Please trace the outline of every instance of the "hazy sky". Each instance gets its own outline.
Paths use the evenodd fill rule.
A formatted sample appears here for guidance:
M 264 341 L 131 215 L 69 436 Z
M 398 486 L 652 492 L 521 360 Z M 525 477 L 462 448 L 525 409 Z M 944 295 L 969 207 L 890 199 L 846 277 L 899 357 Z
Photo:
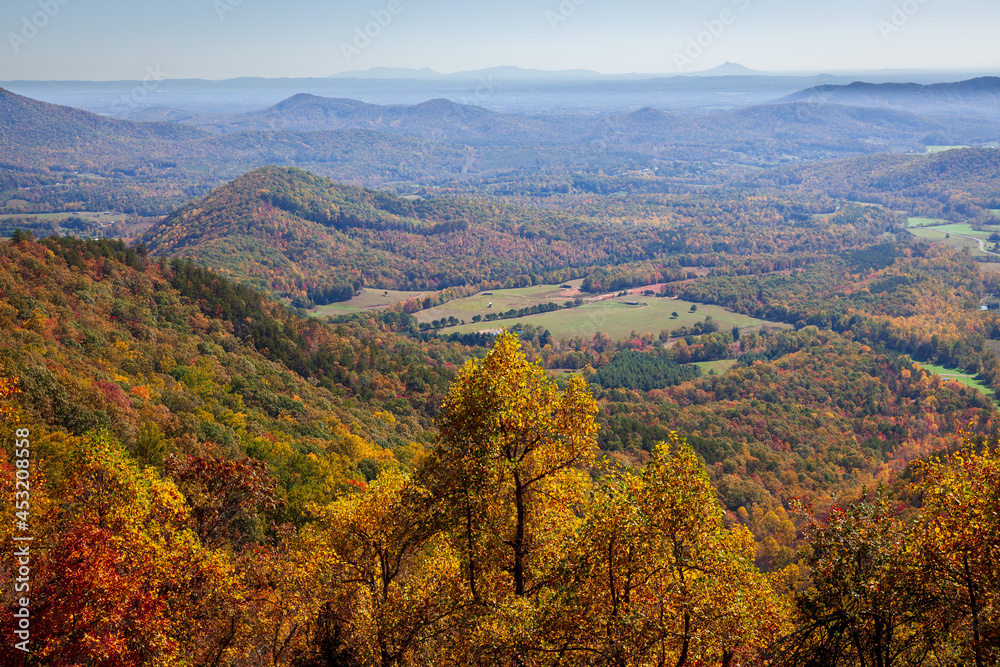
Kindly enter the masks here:
M 546 69 L 585 68 L 607 73 L 695 71 L 731 61 L 760 70 L 832 70 L 902 68 L 1000 68 L 1000 0 L 658 0 L 108 0 L 0 0 L 0 79 L 139 79 L 152 69 L 169 78 L 308 77 L 379 66 L 430 67 L 442 73 L 501 65 Z

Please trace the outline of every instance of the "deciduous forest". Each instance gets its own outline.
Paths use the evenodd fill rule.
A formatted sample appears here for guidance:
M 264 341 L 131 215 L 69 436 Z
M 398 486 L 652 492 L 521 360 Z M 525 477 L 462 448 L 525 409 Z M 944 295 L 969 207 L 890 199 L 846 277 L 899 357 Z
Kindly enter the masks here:
M 946 120 L 903 110 L 793 101 L 684 114 L 646 108 L 598 116 L 501 113 L 439 99 L 412 105 L 381 105 L 304 95 L 253 112 L 187 116 L 183 123 L 122 120 L 0 91 L 0 426 L 1 663 L 37 667 L 547 667 L 983 667 L 1000 664 L 1000 254 L 1000 153 L 989 113 Z M 926 154 L 931 140 L 948 131 L 971 146 Z

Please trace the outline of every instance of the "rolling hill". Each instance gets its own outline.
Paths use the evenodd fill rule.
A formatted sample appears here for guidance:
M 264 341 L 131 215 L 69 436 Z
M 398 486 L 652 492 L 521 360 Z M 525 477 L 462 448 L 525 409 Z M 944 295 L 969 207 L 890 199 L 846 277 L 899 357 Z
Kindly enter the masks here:
M 446 99 L 434 99 L 415 105 L 375 105 L 351 99 L 329 98 L 306 94 L 298 94 L 264 110 L 200 122 L 201 127 L 217 132 L 228 132 L 252 130 L 286 130 L 309 131 L 352 129 L 372 130 L 441 141 L 470 141 L 480 143 L 507 143 L 534 140 L 564 140 L 566 136 L 559 126 L 550 121 L 491 111 L 476 106 L 459 104 Z
M 775 184 L 794 184 L 801 189 L 823 192 L 831 196 L 878 204 L 916 216 L 992 224 L 996 220 L 991 210 L 1000 208 L 1000 150 L 989 148 L 967 148 L 928 155 L 876 155 L 850 158 L 833 162 L 820 162 L 777 169 L 761 175 L 757 181 L 769 181 Z
M 460 172 L 468 159 L 463 150 L 428 141 L 368 130 L 349 130 L 305 132 L 292 130 L 258 132 L 238 131 L 222 136 L 188 125 L 165 122 L 137 122 L 112 119 L 74 108 L 40 102 L 0 89 L 0 164 L 21 169 L 47 169 L 87 172 L 106 175 L 116 172 L 151 174 L 172 170 L 174 179 L 186 176 L 218 182 L 266 164 L 302 165 L 344 180 L 364 182 L 426 177 L 432 171 L 436 176 Z
M 937 135 L 946 134 L 965 143 L 980 143 L 1000 138 L 1000 123 L 987 119 L 947 119 L 924 116 L 892 109 L 800 102 L 758 105 L 703 116 L 687 117 L 649 109 L 613 116 L 608 121 L 603 136 L 632 148 L 662 154 L 668 151 L 682 154 L 693 149 L 714 150 L 719 156 L 735 152 L 748 156 L 762 156 L 788 154 L 810 159 L 879 152 L 923 152 L 925 144 L 937 142 Z
M 143 123 L 111 119 L 78 109 L 41 102 L 0 89 L 0 163 L 33 167 L 54 165 L 81 170 L 148 163 L 169 159 L 177 154 L 180 145 L 210 137 L 208 132 L 190 126 L 168 123 Z
M 278 296 L 307 299 L 317 304 L 347 299 L 362 285 L 386 289 L 424 290 L 505 280 L 524 274 L 542 274 L 604 262 L 647 258 L 651 250 L 621 237 L 617 226 L 572 219 L 562 214 L 493 203 L 446 199 L 409 201 L 383 192 L 339 184 L 297 169 L 263 167 L 232 181 L 171 215 L 148 230 L 141 239 L 157 254 L 192 258 L 238 280 L 244 281 Z M 553 280 L 566 279 L 562 273 Z
M 170 123 L 140 123 L 106 118 L 93 113 L 69 107 L 51 104 L 24 97 L 0 88 L 0 140 L 9 146 L 14 145 L 21 147 L 47 147 L 53 142 L 62 142 L 82 148 L 99 146 L 103 142 L 121 141 L 126 142 L 144 141 L 149 142 L 185 141 L 194 140 L 208 136 L 206 132 L 188 126 Z

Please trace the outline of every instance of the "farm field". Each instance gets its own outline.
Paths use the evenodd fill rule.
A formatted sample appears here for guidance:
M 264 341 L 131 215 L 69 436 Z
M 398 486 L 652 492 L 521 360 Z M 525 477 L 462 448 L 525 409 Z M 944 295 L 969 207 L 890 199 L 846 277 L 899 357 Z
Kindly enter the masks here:
M 950 150 L 969 148 L 969 145 L 929 145 L 925 147 L 927 148 L 927 153 L 938 153 Z
M 974 240 L 962 237 L 956 236 L 947 237 L 948 232 L 942 232 L 934 228 L 922 228 L 912 229 L 907 230 L 916 237 L 940 243 L 956 250 L 960 250 L 967 249 L 971 256 L 979 256 L 983 255 L 978 248 L 978 243 Z
M 442 318 L 454 317 L 459 320 L 465 320 L 468 324 L 475 315 L 485 315 L 492 312 L 501 313 L 514 308 L 518 309 L 551 302 L 562 305 L 578 297 L 582 299 L 594 298 L 593 295 L 581 294 L 577 290 L 583 280 L 577 280 L 564 284 L 572 285 L 569 289 L 556 285 L 539 285 L 521 288 L 487 291 L 469 297 L 453 300 L 430 309 L 419 311 L 413 314 L 419 322 L 429 322 Z M 479 328 L 484 328 L 485 324 L 498 324 L 496 322 L 478 324 Z
M 907 220 L 907 224 L 908 228 L 919 227 L 937 226 L 940 225 L 949 224 L 947 220 L 922 217 L 909 217 Z
M 968 224 L 956 223 L 929 227 L 907 228 L 908 232 L 916 237 L 940 243 L 959 251 L 967 250 L 972 257 L 992 256 L 990 252 L 985 253 L 979 249 L 979 243 L 975 239 L 982 240 L 987 251 L 992 250 L 992 243 L 987 239 L 997 231 L 990 229 L 981 231 L 973 229 Z
M 1000 272 L 1000 262 L 993 261 L 989 262 L 978 262 L 976 263 L 978 270 L 982 273 L 995 273 Z
M 391 290 L 386 290 L 363 288 L 360 294 L 348 301 L 341 302 L 320 306 L 310 311 L 310 315 L 317 317 L 338 316 L 366 310 L 376 309 L 388 306 L 422 294 L 424 292 Z
M 564 295 L 578 293 L 550 285 L 508 290 L 495 290 L 492 295 L 478 295 L 458 300 L 415 314 L 422 323 L 452 316 L 460 320 L 465 320 L 465 324 L 441 329 L 442 333 L 486 331 L 528 324 L 546 328 L 557 338 L 580 336 L 588 338 L 599 332 L 606 333 L 614 339 L 624 339 L 632 332 L 657 334 L 662 330 L 690 326 L 710 315 L 718 322 L 720 330 L 727 331 L 736 326 L 743 331 L 758 330 L 763 327 L 774 329 L 789 327 L 730 312 L 721 307 L 659 297 L 645 297 L 634 294 L 623 296 L 586 297 L 584 303 L 579 307 L 509 319 L 475 323 L 470 322 L 473 316 L 551 302 L 561 304 L 572 299 Z M 627 305 L 630 300 L 645 305 Z M 692 304 L 697 306 L 696 312 L 690 312 Z M 679 315 L 675 320 L 670 317 L 675 312 Z
M 954 380 L 973 388 L 988 396 L 995 398 L 995 392 L 983 383 L 977 380 L 966 371 L 962 369 L 942 366 L 928 363 L 917 362 L 920 367 L 929 372 L 938 374 L 944 378 Z
M 948 223 L 924 227 L 924 229 L 930 229 L 948 234 L 961 234 L 987 240 L 992 234 L 997 233 L 998 228 L 994 227 L 983 230 L 977 230 L 965 223 Z
M 70 217 L 80 217 L 94 222 L 107 223 L 119 222 L 127 219 L 127 215 L 120 213 L 109 213 L 80 211 L 78 212 L 36 213 L 18 214 L 0 214 L 0 219 L 31 220 L 45 221 L 60 220 Z
M 701 369 L 702 375 L 709 375 L 713 370 L 715 375 L 720 375 L 726 372 L 736 364 L 736 360 L 730 359 L 723 360 L 696 362 L 692 363 Z

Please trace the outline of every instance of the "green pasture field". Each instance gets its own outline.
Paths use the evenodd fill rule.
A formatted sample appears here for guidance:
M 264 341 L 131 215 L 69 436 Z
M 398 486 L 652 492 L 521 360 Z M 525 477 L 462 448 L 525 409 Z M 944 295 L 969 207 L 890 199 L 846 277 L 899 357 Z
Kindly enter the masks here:
M 979 247 L 977 242 L 970 239 L 957 236 L 946 237 L 950 232 L 941 231 L 937 228 L 925 228 L 913 228 L 906 230 L 910 233 L 919 238 L 941 243 L 957 250 L 968 249 L 971 256 L 980 256 L 984 254 L 979 251 Z
M 949 224 L 947 220 L 922 217 L 909 217 L 907 220 L 907 224 L 908 228 L 919 227 L 937 226 L 940 225 Z
M 972 237 L 987 240 L 992 234 L 997 233 L 997 229 L 976 230 L 966 223 L 947 223 L 933 226 L 932 229 L 948 234 L 961 234 Z
M 106 214 L 102 212 L 90 212 L 83 211 L 79 212 L 37 213 L 20 214 L 10 213 L 0 213 L 0 219 L 4 219 L 9 218 L 26 220 L 31 219 L 41 221 L 60 220 L 75 216 L 96 222 L 107 223 L 123 221 L 127 219 L 126 214 L 116 213 Z
M 562 305 L 578 296 L 585 299 L 592 295 L 577 294 L 575 289 L 565 289 L 557 285 L 538 285 L 529 287 L 511 289 L 486 291 L 472 296 L 453 300 L 430 309 L 419 311 L 414 314 L 419 322 L 431 322 L 438 319 L 452 317 L 470 323 L 473 316 L 478 314 L 483 315 L 493 312 L 501 313 L 514 308 L 518 309 L 551 302 Z M 577 280 L 567 284 L 577 288 L 582 281 Z M 480 323 L 479 328 L 490 328 Z M 485 324 L 498 324 L 494 322 Z
M 927 148 L 927 153 L 936 153 L 945 151 L 966 148 L 970 147 L 966 145 L 929 145 L 925 147 Z
M 693 363 L 701 369 L 702 375 L 709 375 L 710 371 L 714 371 L 716 375 L 722 375 L 736 364 L 736 360 L 728 359 L 723 360 L 695 362 Z
M 561 303 L 571 299 L 557 297 L 564 290 L 552 285 L 509 290 L 495 290 L 492 295 L 478 295 L 454 301 L 416 314 L 421 323 L 454 316 L 466 324 L 442 329 L 440 333 L 489 331 L 529 324 L 548 329 L 555 338 L 590 337 L 599 332 L 606 333 L 614 339 L 625 339 L 631 332 L 659 334 L 664 328 L 669 330 L 692 325 L 710 315 L 718 322 L 721 331 L 728 331 L 736 325 L 744 332 L 758 330 L 764 327 L 772 329 L 789 328 L 788 325 L 772 323 L 732 312 L 717 306 L 697 304 L 697 312 L 690 313 L 692 303 L 675 299 L 635 295 L 587 300 L 581 306 L 519 318 L 472 323 L 473 316 L 550 302 Z M 643 305 L 627 305 L 627 301 L 636 301 Z M 678 319 L 670 319 L 673 312 L 678 313 Z M 492 301 L 492 309 L 486 306 Z
M 972 256 L 985 256 L 980 250 L 977 242 L 956 236 L 961 235 L 984 241 L 984 247 L 989 252 L 992 247 L 989 237 L 1000 231 L 1000 227 L 990 225 L 987 229 L 981 230 L 973 229 L 970 225 L 963 223 L 947 223 L 932 226 L 910 227 L 907 231 L 917 237 L 941 243 L 958 250 L 967 249 Z M 920 218 L 912 218 L 909 220 L 927 220 Z M 950 238 L 945 238 L 950 234 Z
M 993 273 L 1000 272 L 1000 262 L 976 262 L 978 270 L 982 273 Z
M 371 288 L 363 288 L 360 294 L 350 300 L 321 306 L 310 311 L 311 315 L 318 317 L 337 316 L 381 308 L 424 294 L 425 292 L 389 290 L 383 290 Z
M 990 397 L 995 398 L 995 392 L 989 387 L 982 382 L 975 379 L 975 376 L 967 374 L 969 373 L 962 369 L 920 362 L 917 362 L 920 367 L 929 372 L 938 374 L 947 379 L 953 379 L 958 381 L 965 385 L 973 388 Z

